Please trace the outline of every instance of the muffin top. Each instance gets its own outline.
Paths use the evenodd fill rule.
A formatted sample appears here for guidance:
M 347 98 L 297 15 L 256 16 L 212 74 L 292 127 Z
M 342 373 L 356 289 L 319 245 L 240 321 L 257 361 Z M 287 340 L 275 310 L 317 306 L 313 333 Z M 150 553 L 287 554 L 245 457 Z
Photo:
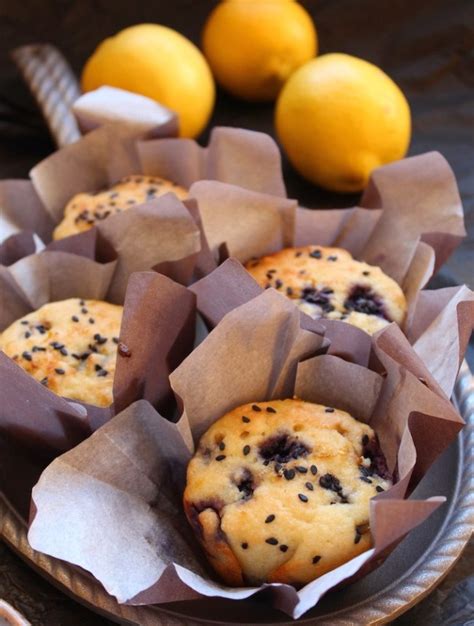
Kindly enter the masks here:
M 215 422 L 201 439 L 195 455 L 188 466 L 184 505 L 189 520 L 205 549 L 210 562 L 228 584 L 238 585 L 283 582 L 300 586 L 345 562 L 370 547 L 369 500 L 392 485 L 372 428 L 340 410 L 295 399 L 287 399 L 243 405 L 231 411 Z
M 39 382 L 60 396 L 102 407 L 108 406 L 113 402 L 112 392 L 123 307 L 102 301 L 74 299 L 48 303 L 37 310 L 14 322 L 0 336 L 0 348 L 19 365 Z
M 132 175 L 124 178 L 108 189 L 94 193 L 81 193 L 74 196 L 65 207 L 63 219 L 54 230 L 53 235 L 55 240 L 83 232 L 93 227 L 96 223 L 121 212 L 154 199 L 169 192 L 173 192 L 180 200 L 188 197 L 188 192 L 177 184 L 156 176 Z
M 378 267 L 353 259 L 351 254 L 344 249 L 320 246 L 306 246 L 295 248 L 288 248 L 271 255 L 248 261 L 245 267 L 262 288 L 273 287 L 294 301 L 300 309 L 315 319 L 322 318 L 341 320 L 356 326 L 370 334 L 375 333 L 393 321 L 402 325 L 407 309 L 406 299 L 399 285 Z

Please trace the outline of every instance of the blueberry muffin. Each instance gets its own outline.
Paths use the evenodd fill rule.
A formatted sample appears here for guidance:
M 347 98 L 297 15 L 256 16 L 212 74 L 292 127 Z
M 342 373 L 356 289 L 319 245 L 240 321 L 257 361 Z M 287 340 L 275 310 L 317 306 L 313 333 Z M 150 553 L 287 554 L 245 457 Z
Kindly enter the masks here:
M 108 406 L 113 402 L 112 392 L 123 307 L 105 302 L 93 300 L 69 299 L 63 301 L 48 303 L 36 311 L 14 322 L 0 336 L 0 348 L 20 366 L 42 384 L 58 395 L 71 399 L 102 407 Z
M 343 411 L 294 399 L 242 405 L 231 411 L 215 422 L 203 436 L 196 452 L 188 467 L 184 503 L 185 512 L 212 565 L 226 583 L 237 586 L 277 582 L 301 586 L 344 563 L 373 546 L 369 523 L 369 500 L 391 486 L 385 462 L 372 429 Z
M 314 319 L 325 318 L 345 321 L 360 328 L 368 333 L 373 334 L 393 321 L 402 325 L 406 312 L 407 306 L 405 297 L 399 285 L 379 268 L 354 259 L 348 251 L 338 248 L 318 246 L 307 246 L 295 248 L 288 248 L 274 254 L 250 260 L 245 267 L 262 288 L 273 287 L 293 300 L 298 307 Z
M 188 192 L 177 184 L 161 178 L 141 175 L 132 175 L 124 178 L 109 189 L 94 193 L 81 193 L 74 196 L 67 205 L 64 211 L 64 218 L 55 229 L 53 233 L 53 239 L 60 239 L 83 232 L 93 227 L 96 222 L 156 198 L 169 192 L 173 192 L 180 200 L 188 197 Z

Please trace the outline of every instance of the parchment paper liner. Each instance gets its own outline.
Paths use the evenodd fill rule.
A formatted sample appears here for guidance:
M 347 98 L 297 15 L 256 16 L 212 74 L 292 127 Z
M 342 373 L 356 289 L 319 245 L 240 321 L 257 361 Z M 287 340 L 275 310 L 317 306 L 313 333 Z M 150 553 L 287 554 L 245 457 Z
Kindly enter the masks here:
M 188 187 L 194 182 L 204 177 L 231 182 L 261 191 L 284 195 L 285 191 L 281 171 L 280 153 L 274 141 L 266 134 L 234 128 L 217 128 L 213 130 L 208 147 L 202 148 L 195 141 L 186 139 L 149 139 L 167 131 L 173 134 L 173 128 L 157 113 L 149 114 L 137 105 L 137 113 L 128 120 L 122 118 L 121 122 L 111 122 L 97 128 L 75 143 L 59 150 L 38 164 L 30 172 L 31 182 L 15 180 L 0 181 L 0 201 L 2 208 L 0 219 L 0 240 L 24 230 L 36 232 L 47 246 L 51 242 L 52 230 L 62 220 L 64 208 L 74 194 L 86 191 L 97 191 L 109 187 L 124 176 L 139 173 L 162 176 Z M 98 223 L 94 228 L 116 249 L 128 270 L 141 271 L 193 255 L 198 277 L 216 266 L 208 250 L 201 231 L 201 250 L 197 258 L 197 243 L 163 233 L 161 221 L 151 219 L 150 208 L 155 202 L 149 202 Z M 78 109 L 83 125 L 90 128 L 107 118 L 100 89 L 98 93 L 85 95 Z M 83 233 L 60 240 L 61 250 L 72 251 L 76 246 L 75 240 L 87 236 Z M 196 228 L 201 227 L 197 206 L 191 200 L 185 203 L 193 215 Z M 107 92 L 104 98 L 105 102 L 114 101 Z M 143 206 L 148 208 L 147 218 L 143 217 Z M 126 93 L 125 99 L 135 96 Z
M 415 336 L 412 327 L 416 320 L 419 355 L 434 365 L 429 347 L 435 334 L 434 326 L 422 342 L 420 335 L 429 325 L 423 321 L 443 314 L 447 316 L 446 330 L 435 340 L 438 351 L 437 362 L 445 349 L 458 343 L 457 314 L 454 300 L 448 307 L 449 298 L 441 298 L 447 308 L 445 312 L 438 306 L 436 297 L 430 299 L 431 314 L 423 304 L 423 313 L 417 311 L 420 290 L 449 255 L 465 233 L 462 208 L 454 176 L 445 159 L 438 153 L 433 152 L 400 161 L 374 171 L 361 203 L 373 208 L 358 207 L 334 210 L 310 210 L 298 207 L 294 201 L 272 197 L 213 181 L 200 181 L 191 186 L 191 192 L 198 202 L 207 240 L 213 252 L 225 245 L 229 253 L 243 263 L 251 258 L 274 252 L 286 246 L 314 244 L 339 246 L 348 249 L 354 257 L 379 266 L 400 284 L 407 298 L 408 310 L 403 330 L 414 342 Z M 206 286 L 197 284 L 191 288 L 198 294 L 200 310 L 209 321 L 207 308 L 214 310 L 213 302 L 216 297 L 222 302 L 224 312 L 245 301 L 239 294 L 239 290 L 248 290 L 255 295 L 256 284 L 236 285 L 236 276 L 219 278 L 215 290 L 209 282 Z M 443 383 L 445 391 L 451 391 L 459 365 L 458 357 L 451 360 L 452 370 Z M 472 309 L 465 309 L 462 332 L 469 333 L 472 326 Z M 458 294 L 458 302 L 472 301 L 472 293 L 466 288 Z M 338 326 L 319 319 L 321 325 L 335 333 Z M 462 345 L 459 354 L 464 352 Z
M 2 489 L 24 514 L 29 497 L 28 490 L 36 481 L 41 470 L 56 456 L 71 448 L 135 400 L 145 398 L 167 415 L 172 399 L 168 375 L 193 348 L 195 323 L 195 296 L 184 287 L 155 272 L 142 272 L 131 275 L 125 299 L 120 338 L 130 349 L 131 357 L 118 356 L 113 389 L 114 404 L 105 409 L 61 398 L 35 380 L 2 352 L 0 352 L 1 393 L 0 406 L 0 444 L 2 448 Z M 47 251 L 21 259 L 9 267 L 0 267 L 0 300 L 5 303 L 0 312 L 0 330 L 48 302 L 74 297 L 106 300 L 113 282 L 114 260 L 102 263 L 62 251 Z
M 150 138 L 177 136 L 179 123 L 175 113 L 152 99 L 138 94 L 114 87 L 102 86 L 95 90 L 86 93 L 79 97 L 72 105 L 72 111 L 76 118 L 80 130 L 83 134 L 109 123 L 118 123 L 136 128 L 138 132 L 142 131 Z
M 301 328 L 299 312 L 289 301 L 271 289 L 229 313 L 170 377 L 173 388 L 185 408 L 177 425 L 162 419 L 145 401 L 135 403 L 77 447 L 54 461 L 44 472 L 33 493 L 33 518 L 28 537 L 33 548 L 88 569 L 118 601 L 134 604 L 160 603 L 194 598 L 200 595 L 239 599 L 247 598 L 264 589 L 271 589 L 271 604 L 296 618 L 309 609 L 329 589 L 355 574 L 365 564 L 379 560 L 412 528 L 428 517 L 444 500 L 436 497 L 418 501 L 404 499 L 410 480 L 416 484 L 442 448 L 446 447 L 461 427 L 463 422 L 447 399 L 429 389 L 435 383 L 398 328 L 392 324 L 370 340 L 377 360 L 387 373 L 385 378 L 375 371 L 330 355 L 311 356 L 321 351 L 321 338 Z M 228 588 L 209 578 L 204 556 L 198 549 L 182 512 L 181 497 L 185 468 L 192 453 L 192 442 L 221 414 L 240 403 L 292 396 L 293 391 L 301 398 L 348 409 L 358 418 L 368 420 L 377 432 L 392 470 L 396 465 L 400 480 L 392 489 L 371 500 L 371 524 L 375 547 L 296 592 L 292 586 L 275 584 L 254 588 Z M 427 383 L 419 382 L 420 372 Z
M 379 266 L 405 289 L 409 290 L 416 278 L 425 282 L 432 273 L 433 254 L 435 268 L 442 264 L 465 234 L 462 207 L 453 172 L 444 158 L 436 151 L 386 165 L 374 171 L 361 201 L 361 207 L 329 210 L 310 210 L 293 206 L 291 213 L 292 219 L 279 219 L 276 199 L 273 205 L 269 196 L 259 196 L 255 193 L 213 181 L 201 181 L 192 185 L 191 193 L 198 201 L 207 238 L 211 249 L 216 249 L 226 242 L 230 255 L 244 262 L 254 255 L 260 256 L 277 250 L 274 240 L 268 240 L 268 230 L 280 232 L 282 239 L 291 240 L 293 245 L 335 245 L 348 249 L 354 257 Z
M 460 286 L 434 290 L 422 290 L 418 294 L 407 336 L 415 351 L 426 365 L 438 385 L 438 392 L 450 397 L 453 391 L 456 378 L 472 332 L 474 328 L 474 293 L 465 286 Z M 210 329 L 214 328 L 227 313 L 262 293 L 264 291 L 250 275 L 237 259 L 229 258 L 209 275 L 193 284 L 189 289 L 197 295 L 197 307 Z M 330 341 L 329 352 L 365 366 L 369 363 L 370 349 L 370 338 L 364 331 L 343 322 L 319 319 L 312 322 L 318 323 L 317 332 L 323 334 Z M 301 314 L 303 318 L 309 319 L 306 315 Z

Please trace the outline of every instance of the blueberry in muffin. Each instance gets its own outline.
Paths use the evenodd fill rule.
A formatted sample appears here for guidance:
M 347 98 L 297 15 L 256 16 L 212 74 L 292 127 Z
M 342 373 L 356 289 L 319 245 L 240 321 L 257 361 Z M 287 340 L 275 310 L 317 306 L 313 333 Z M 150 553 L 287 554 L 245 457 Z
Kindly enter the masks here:
M 346 562 L 372 546 L 369 519 L 369 499 L 391 487 L 390 478 L 373 430 L 341 410 L 295 399 L 246 404 L 234 409 L 216 421 L 203 436 L 187 470 L 187 483 L 183 499 L 186 514 L 211 564 L 225 582 L 231 585 L 256 585 L 266 582 L 278 582 L 301 586 Z
M 379 268 L 354 259 L 349 252 L 344 249 L 320 246 L 307 246 L 295 248 L 288 248 L 267 256 L 247 262 L 246 268 L 262 288 L 273 287 L 294 301 L 300 309 L 315 319 L 322 318 L 341 320 L 356 326 L 370 334 L 375 333 L 393 321 L 402 325 L 407 309 L 406 299 L 399 285 Z

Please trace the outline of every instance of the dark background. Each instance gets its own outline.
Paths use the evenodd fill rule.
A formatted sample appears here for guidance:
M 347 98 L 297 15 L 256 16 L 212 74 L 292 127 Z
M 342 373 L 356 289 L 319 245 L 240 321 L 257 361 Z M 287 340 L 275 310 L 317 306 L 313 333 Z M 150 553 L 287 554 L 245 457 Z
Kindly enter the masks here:
M 413 136 L 409 155 L 437 149 L 445 156 L 455 171 L 464 205 L 469 236 L 452 257 L 435 281 L 435 287 L 463 283 L 474 284 L 474 0 L 308 0 L 301 2 L 314 18 L 318 30 L 320 53 L 339 51 L 359 56 L 380 66 L 401 86 L 411 106 L 413 119 Z M 55 148 L 32 99 L 8 56 L 10 49 L 23 44 L 51 42 L 62 50 L 78 74 L 85 61 L 102 39 L 129 25 L 144 22 L 158 22 L 176 29 L 197 43 L 206 17 L 216 2 L 206 0 L 0 0 L 0 177 L 26 177 L 30 168 Z M 0 595 L 19 607 L 35 625 L 108 624 L 107 620 L 95 617 L 60 594 L 53 591 L 5 548 L 0 545 Z M 407 625 L 463 624 L 463 615 L 456 610 L 469 595 L 469 583 L 455 587 L 456 583 L 472 572 L 472 548 L 439 589 L 418 607 L 396 622 Z M 272 105 L 248 105 L 219 92 L 211 124 L 240 126 L 272 133 Z M 289 196 L 298 198 L 303 205 L 317 207 L 352 206 L 359 196 L 346 196 L 327 193 L 305 182 L 285 162 L 285 176 Z M 444 612 L 440 607 L 452 587 Z M 201 139 L 207 141 L 207 129 Z

